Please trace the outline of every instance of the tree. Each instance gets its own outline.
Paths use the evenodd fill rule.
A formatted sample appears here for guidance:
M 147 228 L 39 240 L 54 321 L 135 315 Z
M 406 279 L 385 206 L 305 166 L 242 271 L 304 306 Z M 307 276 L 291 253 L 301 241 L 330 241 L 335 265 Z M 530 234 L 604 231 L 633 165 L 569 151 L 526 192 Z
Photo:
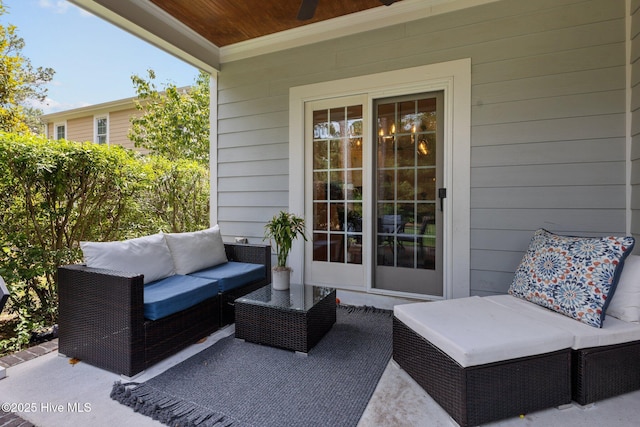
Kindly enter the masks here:
M 45 86 L 52 79 L 55 72 L 52 68 L 33 67 L 29 59 L 23 56 L 21 52 L 25 45 L 24 40 L 17 35 L 17 27 L 10 24 L 6 26 L 0 24 L 0 131 L 21 133 L 38 131 L 39 123 L 33 119 L 37 115 L 42 114 L 40 110 L 26 106 L 30 101 L 41 102 L 46 98 L 47 90 Z M 0 17 L 6 13 L 6 9 L 0 0 Z
M 153 70 L 148 70 L 148 81 L 136 75 L 131 77 L 137 94 L 136 108 L 143 112 L 142 116 L 131 118 L 132 127 L 128 136 L 135 143 L 136 147 L 143 147 L 155 154 L 161 155 L 172 161 L 180 159 L 187 159 L 196 161 L 202 164 L 208 164 L 209 152 L 209 75 L 203 72 L 199 74 L 194 85 L 188 89 L 180 89 L 173 85 L 168 84 L 163 92 L 158 91 L 154 82 L 155 74 Z

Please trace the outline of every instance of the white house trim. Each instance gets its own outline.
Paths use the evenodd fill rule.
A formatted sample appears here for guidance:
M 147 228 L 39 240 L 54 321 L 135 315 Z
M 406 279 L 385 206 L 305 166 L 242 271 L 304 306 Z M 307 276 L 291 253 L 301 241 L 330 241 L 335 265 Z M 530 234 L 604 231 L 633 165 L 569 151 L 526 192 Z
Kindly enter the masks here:
M 445 208 L 448 213 L 445 225 L 444 295 L 446 299 L 470 295 L 470 178 L 471 76 L 471 59 L 462 59 L 448 62 L 296 87 L 290 89 L 289 108 L 289 210 L 300 215 L 304 214 L 305 195 L 304 190 L 304 164 L 305 160 L 304 145 L 304 111 L 306 102 L 322 99 L 360 94 L 368 94 L 370 106 L 375 98 L 428 91 L 445 90 L 446 125 L 445 134 L 446 145 L 445 160 L 446 169 L 445 184 L 450 190 L 450 196 L 445 201 Z M 304 246 L 296 240 L 288 262 L 293 268 L 292 281 L 302 282 L 304 276 Z M 411 295 L 378 291 L 388 295 L 418 297 Z M 369 285 L 368 292 L 374 292 Z
M 308 25 L 242 42 L 220 48 L 220 63 L 228 62 L 305 45 L 333 39 L 393 25 L 399 24 L 454 11 L 493 2 L 498 0 L 405 0 L 393 4 L 391 7 L 380 7 L 340 17 L 327 21 L 322 21 Z
M 218 72 L 213 72 L 210 76 L 210 102 L 209 100 L 210 107 L 209 124 L 210 122 L 209 141 L 209 155 L 210 177 L 210 223 L 212 226 L 218 223 L 218 95 Z

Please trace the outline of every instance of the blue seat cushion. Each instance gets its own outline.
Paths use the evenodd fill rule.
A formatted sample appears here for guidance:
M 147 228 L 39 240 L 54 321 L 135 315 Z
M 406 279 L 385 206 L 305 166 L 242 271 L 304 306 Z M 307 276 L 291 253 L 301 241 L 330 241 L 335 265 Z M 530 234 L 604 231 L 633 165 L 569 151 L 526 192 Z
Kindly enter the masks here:
M 219 288 L 217 280 L 198 277 L 194 277 L 185 275 L 174 275 L 148 284 L 144 286 L 144 318 L 151 320 L 157 320 L 191 307 L 207 299 L 218 296 Z
M 197 271 L 189 274 L 191 276 L 218 280 L 218 285 L 221 292 L 225 292 L 245 285 L 253 281 L 266 278 L 265 266 L 261 264 L 248 263 L 231 261 L 226 263 L 220 264 L 213 267 Z

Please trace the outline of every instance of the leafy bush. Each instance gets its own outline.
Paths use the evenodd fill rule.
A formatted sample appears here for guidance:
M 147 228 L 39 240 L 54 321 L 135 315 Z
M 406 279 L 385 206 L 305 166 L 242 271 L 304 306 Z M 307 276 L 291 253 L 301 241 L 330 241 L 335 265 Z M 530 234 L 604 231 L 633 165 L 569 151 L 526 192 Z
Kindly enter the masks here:
M 170 232 L 198 230 L 209 226 L 209 198 L 210 178 L 208 169 L 196 161 L 183 159 L 172 161 L 161 156 L 149 156 L 143 159 L 148 171 L 148 184 L 144 189 L 140 199 L 142 210 L 147 217 L 147 223 L 157 224 L 157 228 Z
M 56 269 L 60 265 L 79 262 L 83 258 L 78 243 L 83 240 L 106 241 L 136 237 L 159 231 L 190 231 L 208 226 L 209 170 L 195 162 L 185 161 L 172 162 L 157 156 L 144 157 L 121 147 L 47 139 L 43 137 L 0 133 L 0 271 L 10 291 L 9 311 L 18 315 L 19 323 L 14 337 L 1 343 L 0 349 L 16 350 L 28 342 L 30 332 L 41 326 L 54 324 L 57 319 Z

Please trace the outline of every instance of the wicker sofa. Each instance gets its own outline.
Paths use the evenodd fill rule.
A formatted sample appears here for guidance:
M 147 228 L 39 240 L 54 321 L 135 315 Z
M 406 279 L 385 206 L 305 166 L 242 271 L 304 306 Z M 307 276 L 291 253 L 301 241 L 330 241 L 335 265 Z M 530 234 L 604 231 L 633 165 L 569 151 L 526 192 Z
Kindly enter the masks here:
M 128 258 L 124 260 L 107 259 L 106 263 L 92 259 L 85 250 L 85 264 L 61 266 L 58 271 L 59 313 L 59 353 L 67 357 L 76 358 L 93 365 L 131 378 L 158 362 L 205 337 L 222 326 L 233 322 L 234 316 L 233 302 L 237 298 L 270 283 L 271 273 L 271 253 L 269 245 L 258 245 L 223 243 L 219 238 L 216 244 L 221 246 L 224 254 L 217 254 L 225 260 L 214 266 L 206 266 L 206 255 L 210 252 L 202 249 L 210 243 L 194 247 L 187 260 L 200 256 L 205 264 L 193 266 L 196 270 L 187 274 L 175 274 L 176 266 L 180 264 L 178 257 L 167 271 L 175 273 L 158 279 L 157 269 L 171 263 L 149 250 L 148 242 L 142 238 L 123 242 L 142 244 L 126 246 L 123 252 Z M 178 294 L 168 303 L 163 299 L 166 293 L 163 289 L 158 293 L 160 306 L 149 312 L 150 289 L 156 289 L 166 283 L 170 290 L 178 288 Z M 254 273 L 247 282 L 244 277 L 232 277 L 213 278 L 214 273 L 238 267 L 242 273 L 244 267 L 265 272 L 259 277 Z M 182 287 L 188 288 L 192 282 L 207 288 L 195 301 L 192 295 L 181 295 Z M 184 243 L 197 240 L 197 233 L 185 233 L 180 236 Z M 118 266 L 120 260 L 129 268 L 107 267 L 110 262 Z M 175 302 L 179 305 L 166 312 Z
M 543 230 L 536 233 L 516 273 L 509 294 L 407 304 L 394 307 L 393 332 L 393 358 L 461 426 L 481 424 L 575 401 L 582 405 L 640 389 L 640 256 L 629 255 L 635 241 L 631 238 L 582 238 L 554 235 Z M 558 276 L 552 271 L 558 264 L 562 273 Z

